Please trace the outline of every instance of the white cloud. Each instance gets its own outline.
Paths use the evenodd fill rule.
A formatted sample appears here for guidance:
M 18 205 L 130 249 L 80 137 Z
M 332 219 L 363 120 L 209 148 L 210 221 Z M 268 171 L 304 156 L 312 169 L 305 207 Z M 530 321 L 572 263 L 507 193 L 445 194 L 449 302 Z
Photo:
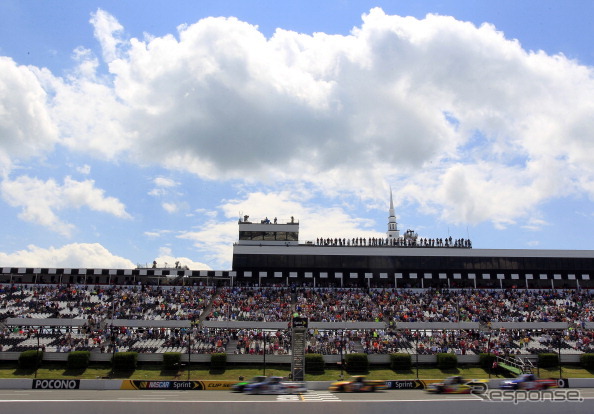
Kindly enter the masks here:
M 277 193 L 270 193 L 258 192 L 246 194 L 242 199 L 227 201 L 219 207 L 225 217 L 218 220 L 210 220 L 194 231 L 181 232 L 178 237 L 182 239 L 191 240 L 208 263 L 216 263 L 218 268 L 231 268 L 229 260 L 232 256 L 232 244 L 238 240 L 238 218 L 246 214 L 250 216 L 250 220 L 258 221 L 267 217 L 273 221 L 275 216 L 268 213 L 277 213 L 276 219 L 280 223 L 286 223 L 292 219 L 299 221 L 301 217 L 308 218 L 300 226 L 300 241 L 314 241 L 318 238 L 339 237 L 349 238 L 358 237 L 384 237 L 385 233 L 374 230 L 376 224 L 369 220 L 353 218 L 340 207 L 326 207 L 311 205 L 311 196 L 305 192 L 293 191 L 285 191 Z M 322 235 L 319 229 L 325 229 Z
M 25 250 L 18 251 L 14 253 L 6 253 L 0 252 L 0 262 L 3 266 L 18 267 L 24 266 L 28 267 L 85 268 L 135 268 L 136 266 L 130 260 L 114 255 L 98 243 L 73 243 L 58 248 L 52 247 L 46 249 L 31 245 Z
M 91 167 L 87 164 L 85 164 L 85 165 L 77 167 L 76 170 L 80 173 L 85 175 L 89 175 L 91 171 Z
M 15 102 L 16 119 L 30 121 L 24 101 L 36 103 L 40 116 L 36 130 L 20 132 L 21 125 L 0 113 L 0 125 L 10 131 L 19 131 L 34 150 L 47 150 L 56 139 L 53 125 L 59 126 L 61 143 L 71 150 L 109 159 L 188 171 L 213 180 L 232 179 L 275 186 L 312 186 L 330 197 L 348 192 L 372 203 L 385 197 L 387 185 L 392 183 L 398 202 L 416 202 L 421 208 L 454 223 L 490 221 L 501 228 L 517 222 L 527 221 L 540 204 L 550 199 L 585 194 L 594 199 L 594 77 L 591 69 L 563 56 L 524 50 L 518 41 L 508 39 L 491 25 L 476 26 L 450 17 L 429 15 L 423 19 L 386 15 L 381 9 L 372 9 L 348 36 L 322 34 L 306 35 L 280 29 L 268 39 L 256 27 L 233 18 L 210 18 L 178 27 L 178 34 L 126 40 L 122 25 L 104 10 L 97 11 L 91 20 L 109 68 L 108 76 L 99 76 L 99 60 L 84 49 L 77 50 L 78 66 L 67 78 L 57 78 L 45 71 L 23 69 L 4 59 L 9 75 L 0 74 L 0 84 L 19 85 L 18 91 L 33 89 L 32 97 Z M 60 227 L 64 225 L 51 215 L 52 208 L 37 213 L 28 205 L 29 219 Z M 175 183 L 158 177 L 150 194 L 160 196 Z M 16 152 L 20 138 L 12 138 L 4 146 L 5 158 Z M 39 83 L 52 95 L 47 108 L 43 107 L 47 97 Z M 163 206 L 172 211 L 177 204 L 169 201 Z
M 178 205 L 174 203 L 165 202 L 161 204 L 164 210 L 171 214 L 175 213 L 179 210 L 179 206 Z
M 35 156 L 39 156 L 52 149 L 58 140 L 58 130 L 52 120 L 47 106 L 48 96 L 36 76 L 36 71 L 28 67 L 18 65 L 9 58 L 0 56 L 0 173 L 6 174 L 15 161 L 26 160 Z
M 162 177 L 158 177 L 154 179 L 154 182 L 155 186 L 159 187 L 163 187 L 170 188 L 179 186 L 179 183 L 174 180 L 168 178 Z
M 148 194 L 152 196 L 157 197 L 167 196 L 172 194 L 172 189 L 179 186 L 180 183 L 168 178 L 162 177 L 156 177 L 153 181 L 155 188 L 151 189 Z
M 55 231 L 68 237 L 74 228 L 72 224 L 62 221 L 57 214 L 58 211 L 86 207 L 91 210 L 110 214 L 122 219 L 129 219 L 130 215 L 126 212 L 125 207 L 117 198 L 104 196 L 104 190 L 96 188 L 93 180 L 77 181 L 67 176 L 62 185 L 51 179 L 44 181 L 26 176 L 20 176 L 13 180 L 7 179 L 0 183 L 0 189 L 3 199 L 11 206 L 21 208 L 20 219 L 35 223 Z
M 116 18 L 100 9 L 95 13 L 93 13 L 90 22 L 94 27 L 94 35 L 101 44 L 103 53 L 103 57 L 106 62 L 111 62 L 117 58 L 119 53 L 119 48 L 123 45 L 124 41 L 119 37 L 123 32 L 123 28 Z

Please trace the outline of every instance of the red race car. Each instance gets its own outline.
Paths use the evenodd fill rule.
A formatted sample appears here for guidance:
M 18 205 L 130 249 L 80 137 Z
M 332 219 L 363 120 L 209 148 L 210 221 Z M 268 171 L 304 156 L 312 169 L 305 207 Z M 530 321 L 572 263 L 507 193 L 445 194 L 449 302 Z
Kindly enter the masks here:
M 500 389 L 523 390 L 545 390 L 545 389 L 557 387 L 557 381 L 553 379 L 539 379 L 533 374 L 522 374 L 515 379 L 503 381 L 500 385 Z

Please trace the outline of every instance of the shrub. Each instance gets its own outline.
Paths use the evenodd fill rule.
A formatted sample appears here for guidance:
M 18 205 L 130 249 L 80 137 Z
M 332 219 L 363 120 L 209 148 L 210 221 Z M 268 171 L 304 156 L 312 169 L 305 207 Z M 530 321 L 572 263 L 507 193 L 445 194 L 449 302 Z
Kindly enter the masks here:
M 88 367 L 90 358 L 90 351 L 73 351 L 69 353 L 67 363 L 67 369 L 78 370 L 86 369 Z
M 480 353 L 479 356 L 479 363 L 482 368 L 488 371 L 492 368 L 493 364 L 493 363 L 496 359 L 496 355 L 495 355 L 491 353 Z
M 19 368 L 28 369 L 36 369 L 41 362 L 43 358 L 43 351 L 32 350 L 28 350 L 22 352 L 19 357 L 18 362 Z
M 457 368 L 458 361 L 456 355 L 451 353 L 438 353 L 437 356 L 437 367 L 440 369 L 452 369 Z
M 361 353 L 355 353 L 351 354 L 347 354 L 345 357 L 346 371 L 350 373 L 367 373 L 369 365 L 368 358 L 367 354 Z
M 309 373 L 322 374 L 325 372 L 325 364 L 322 354 L 317 354 L 310 353 L 305 355 L 305 373 Z
M 163 368 L 166 370 L 174 370 L 179 369 L 181 358 L 181 353 L 177 352 L 169 352 L 163 354 Z
M 594 370 L 594 354 L 592 353 L 585 353 L 580 356 L 580 362 L 583 367 L 588 370 Z
M 390 355 L 391 369 L 394 370 L 410 370 L 412 366 L 411 355 L 407 353 L 396 353 Z
M 210 369 L 214 371 L 222 371 L 226 369 L 227 357 L 226 353 L 213 353 L 211 356 L 211 362 Z
M 555 367 L 559 365 L 559 355 L 555 353 L 540 353 L 542 354 L 538 354 L 538 367 L 543 368 Z
M 116 352 L 113 357 L 112 362 L 114 370 L 133 370 L 137 368 L 138 352 Z

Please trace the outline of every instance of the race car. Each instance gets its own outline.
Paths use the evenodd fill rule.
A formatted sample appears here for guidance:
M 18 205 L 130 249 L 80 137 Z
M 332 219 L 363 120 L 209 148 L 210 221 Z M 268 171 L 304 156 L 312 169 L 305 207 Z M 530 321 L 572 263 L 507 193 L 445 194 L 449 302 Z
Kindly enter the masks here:
M 377 380 L 368 380 L 363 376 L 354 376 L 346 380 L 335 382 L 330 385 L 329 389 L 330 391 L 339 392 L 373 392 L 386 389 L 386 385 L 385 381 Z
M 250 394 L 294 394 L 308 392 L 305 383 L 297 382 L 284 382 L 282 377 L 273 376 L 267 378 L 260 382 L 256 382 L 245 385 L 244 392 Z
M 245 387 L 249 384 L 262 382 L 266 380 L 266 376 L 256 376 L 251 379 L 247 381 L 242 381 L 232 385 L 231 390 L 235 392 L 244 392 Z
M 469 394 L 474 390 L 475 392 L 482 393 L 486 391 L 488 386 L 488 380 L 465 380 L 460 376 L 454 376 L 446 378 L 444 382 L 428 384 L 426 391 L 432 393 L 461 394 Z
M 523 390 L 545 390 L 545 389 L 557 387 L 557 381 L 553 379 L 539 379 L 533 374 L 522 374 L 515 379 L 502 381 L 500 384 L 500 389 Z

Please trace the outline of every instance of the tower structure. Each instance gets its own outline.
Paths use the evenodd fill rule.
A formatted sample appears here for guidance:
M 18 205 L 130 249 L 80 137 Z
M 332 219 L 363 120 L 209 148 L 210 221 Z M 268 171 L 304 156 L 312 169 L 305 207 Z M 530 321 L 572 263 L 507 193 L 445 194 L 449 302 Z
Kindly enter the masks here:
M 390 187 L 390 202 L 389 215 L 388 228 L 387 235 L 389 239 L 396 239 L 400 237 L 400 234 L 398 229 L 398 225 L 396 217 L 394 208 L 393 201 L 392 189 Z

